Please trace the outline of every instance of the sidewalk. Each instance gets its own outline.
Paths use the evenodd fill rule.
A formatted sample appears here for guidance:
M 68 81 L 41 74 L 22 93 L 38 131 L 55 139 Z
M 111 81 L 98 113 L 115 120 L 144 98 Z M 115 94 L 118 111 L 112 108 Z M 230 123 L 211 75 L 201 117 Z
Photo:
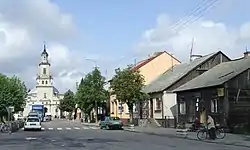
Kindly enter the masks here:
M 136 127 L 132 128 L 124 128 L 125 131 L 133 132 L 138 133 L 142 133 L 150 135 L 155 135 L 164 137 L 177 138 L 184 138 L 184 137 L 180 135 L 176 135 L 176 130 L 172 128 L 155 128 L 139 127 Z M 223 139 L 209 140 L 205 140 L 204 142 L 220 144 L 227 145 L 231 145 L 245 147 L 250 147 L 250 136 L 243 135 L 227 134 L 226 133 L 226 137 Z M 196 135 L 196 132 L 188 132 L 188 134 L 186 138 L 188 140 L 195 140 L 199 141 Z

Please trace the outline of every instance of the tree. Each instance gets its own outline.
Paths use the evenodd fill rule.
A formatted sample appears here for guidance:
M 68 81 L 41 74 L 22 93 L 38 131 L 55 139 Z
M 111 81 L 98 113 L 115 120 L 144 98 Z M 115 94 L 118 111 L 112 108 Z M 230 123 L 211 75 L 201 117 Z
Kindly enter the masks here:
M 107 93 L 105 89 L 104 88 L 105 82 L 105 78 L 102 76 L 100 71 L 98 70 L 100 69 L 95 68 L 92 72 L 86 75 L 84 79 L 82 79 L 79 85 L 76 95 L 77 103 L 78 103 L 80 108 L 84 111 L 85 114 L 90 114 L 90 112 L 93 108 L 96 112 L 96 117 L 95 115 L 96 121 L 97 123 L 98 119 L 97 112 L 98 104 L 101 102 L 105 101 L 107 97 Z
M 122 70 L 119 68 L 115 70 L 115 75 L 111 82 L 111 87 L 113 90 L 113 94 L 115 94 L 117 99 L 123 103 L 126 103 L 129 109 L 130 117 L 130 122 L 134 121 L 133 120 L 133 108 L 134 104 L 141 101 L 141 100 L 145 100 L 147 96 L 147 94 L 142 92 L 142 88 L 144 87 L 144 77 L 138 72 L 140 71 L 135 71 L 131 70 L 131 67 L 128 67 Z
M 68 91 L 64 93 L 64 96 L 59 105 L 59 109 L 63 111 L 65 111 L 71 113 L 72 113 L 75 108 L 76 103 L 74 99 L 74 93 L 70 90 L 68 90 Z
M 24 83 L 19 78 L 15 76 L 11 77 L 8 77 L 2 74 L 0 74 L 0 116 L 2 117 L 7 115 L 7 112 L 6 107 L 13 106 L 14 106 L 15 110 L 15 112 L 20 111 L 22 110 L 25 104 L 27 95 L 27 89 Z

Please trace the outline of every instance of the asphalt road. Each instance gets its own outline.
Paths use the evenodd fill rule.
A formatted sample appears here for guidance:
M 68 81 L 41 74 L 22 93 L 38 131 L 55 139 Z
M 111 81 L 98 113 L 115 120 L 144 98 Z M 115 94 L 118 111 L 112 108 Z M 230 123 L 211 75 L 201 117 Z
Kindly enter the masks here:
M 39 132 L 35 131 L 19 131 L 14 133 L 10 135 L 6 134 L 0 134 L 0 150 L 40 150 L 44 149 L 51 150 L 133 150 L 131 149 L 138 150 L 201 150 L 230 150 L 234 149 L 241 150 L 246 150 L 250 148 L 237 147 L 207 143 L 182 139 L 165 137 L 161 137 L 156 135 L 149 135 L 124 131 L 108 130 L 101 130 L 97 128 L 92 128 L 82 125 L 78 123 L 74 123 L 65 121 L 51 121 L 53 122 L 43 124 L 44 130 Z M 49 127 L 52 130 L 48 130 Z

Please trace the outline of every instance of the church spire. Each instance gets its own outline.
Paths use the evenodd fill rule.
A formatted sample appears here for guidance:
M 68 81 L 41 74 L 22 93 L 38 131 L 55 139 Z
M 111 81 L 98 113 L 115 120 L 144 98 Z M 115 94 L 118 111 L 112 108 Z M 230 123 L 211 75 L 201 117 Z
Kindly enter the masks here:
M 44 48 L 42 54 L 41 52 L 41 56 L 45 56 L 48 57 L 48 55 L 46 47 L 46 43 L 44 41 Z

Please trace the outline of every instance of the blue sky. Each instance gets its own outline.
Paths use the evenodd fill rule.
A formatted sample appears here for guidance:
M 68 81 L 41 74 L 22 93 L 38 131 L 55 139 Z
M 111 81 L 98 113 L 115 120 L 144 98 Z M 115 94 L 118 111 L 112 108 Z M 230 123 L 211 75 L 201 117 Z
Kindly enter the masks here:
M 188 1 L 178 0 L 173 1 L 167 0 L 128 0 L 124 1 L 110 0 L 105 1 L 95 0 L 89 1 L 77 0 L 73 1 L 63 0 L 53 0 L 60 8 L 62 12 L 70 13 L 72 15 L 78 31 L 78 35 L 75 39 L 68 41 L 71 49 L 83 50 L 93 54 L 97 54 L 105 57 L 107 54 L 116 58 L 119 57 L 125 56 L 127 60 L 125 63 L 133 63 L 132 55 L 135 47 L 141 40 L 143 33 L 147 30 L 155 27 L 157 17 L 161 14 L 167 14 L 175 22 L 181 18 L 186 16 L 188 12 L 198 4 L 204 0 L 192 0 L 192 2 Z M 244 14 L 248 14 L 248 10 L 247 6 L 250 2 L 246 0 L 239 0 L 236 2 L 232 0 L 219 0 L 218 6 L 203 16 L 206 19 L 224 23 L 230 27 L 238 27 L 250 19 L 250 15 L 242 15 Z
M 139 42 L 143 32 L 148 29 L 154 27 L 156 18 L 160 14 L 165 13 L 167 14 L 176 20 L 184 16 L 196 5 L 203 0 L 192 0 L 192 2 L 180 0 L 171 1 L 163 0 L 153 0 L 155 1 L 147 0 L 129 0 L 123 1 L 111 0 L 103 1 L 97 0 L 87 1 L 77 0 L 73 1 L 63 0 L 52 0 L 59 5 L 62 11 L 72 14 L 73 17 L 78 29 L 79 35 L 78 39 L 71 43 L 71 47 L 78 49 L 85 48 L 89 51 L 101 54 L 109 52 L 110 53 L 122 55 L 128 53 L 128 51 L 132 51 L 134 46 Z M 232 0 L 229 0 L 227 5 L 223 1 L 223 6 L 221 10 L 217 10 L 206 15 L 206 18 L 224 22 L 233 25 L 238 25 L 250 19 L 250 15 L 241 15 L 244 14 L 248 14 L 248 9 L 246 3 L 250 3 L 245 0 L 239 0 L 239 3 L 234 3 L 232 8 Z
M 138 62 L 154 52 L 165 50 L 172 54 L 183 62 L 188 61 L 190 49 L 192 39 L 195 38 L 194 47 L 194 53 L 202 55 L 216 51 L 221 50 L 230 57 L 238 57 L 242 56 L 246 46 L 250 47 L 250 29 L 249 0 L 143 0 L 125 0 L 127 1 L 109 0 L 104 1 L 98 0 L 23 0 L 0 0 L 0 33 L 1 65 L 0 69 L 5 73 L 11 75 L 16 74 L 32 86 L 34 85 L 39 59 L 44 39 L 48 45 L 48 51 L 50 55 L 53 72 L 57 86 L 67 90 L 69 86 L 75 88 L 75 82 L 79 80 L 85 74 L 93 69 L 93 64 L 85 58 L 93 58 L 97 59 L 97 63 L 103 73 L 107 70 L 109 79 L 112 76 L 115 68 L 134 63 L 135 56 Z M 191 10 L 204 1 L 208 2 L 217 1 L 217 6 L 203 15 L 202 18 L 194 23 L 189 23 L 187 27 L 180 31 L 173 30 L 171 26 L 181 19 L 185 19 Z M 73 22 L 68 16 L 70 15 L 73 19 Z M 31 78 L 34 78 L 31 83 Z

